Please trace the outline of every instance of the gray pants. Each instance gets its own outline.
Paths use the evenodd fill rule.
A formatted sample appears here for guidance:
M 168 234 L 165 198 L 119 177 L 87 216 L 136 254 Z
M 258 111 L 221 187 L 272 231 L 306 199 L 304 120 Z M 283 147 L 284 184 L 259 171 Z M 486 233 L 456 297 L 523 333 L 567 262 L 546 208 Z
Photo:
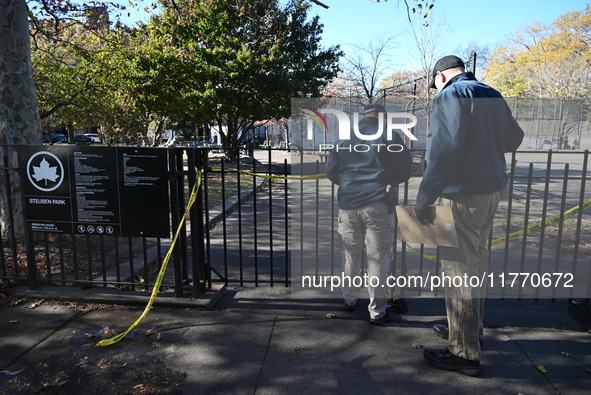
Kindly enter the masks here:
M 442 271 L 447 276 L 476 276 L 480 278 L 489 271 L 489 260 L 486 245 L 500 198 L 500 191 L 491 194 L 473 195 L 450 195 L 442 199 L 441 205 L 452 207 L 458 239 L 458 248 L 441 247 L 440 251 L 442 264 Z M 446 309 L 449 328 L 449 349 L 454 354 L 470 360 L 480 360 L 481 351 L 479 341 L 483 334 L 484 302 L 486 298 L 487 284 L 477 287 L 464 286 L 460 287 L 450 286 L 446 282 L 445 291 Z
M 394 214 L 388 212 L 387 204 L 379 202 L 359 209 L 349 210 L 339 210 L 338 234 L 339 232 L 343 245 L 343 271 L 345 276 L 363 278 L 362 266 L 364 246 L 366 250 L 367 264 L 366 275 L 375 285 L 379 282 L 378 286 L 372 286 L 368 280 L 367 288 L 370 302 L 368 308 L 371 318 L 379 318 L 384 315 L 387 306 L 386 283 L 390 260 L 390 254 L 393 246 Z M 360 296 L 360 289 L 352 284 L 344 284 L 343 289 L 343 296 L 346 303 L 353 306 Z

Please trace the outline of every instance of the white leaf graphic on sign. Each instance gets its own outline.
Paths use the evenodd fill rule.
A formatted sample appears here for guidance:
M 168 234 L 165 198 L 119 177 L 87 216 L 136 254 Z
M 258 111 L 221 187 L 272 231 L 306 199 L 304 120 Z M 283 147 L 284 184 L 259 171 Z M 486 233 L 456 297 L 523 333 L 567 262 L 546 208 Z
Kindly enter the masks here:
M 37 181 L 45 180 L 45 184 L 47 185 L 47 181 L 55 182 L 59 176 L 57 173 L 57 166 L 49 166 L 49 162 L 44 158 L 43 158 L 39 166 L 33 166 L 34 174 L 31 176 Z

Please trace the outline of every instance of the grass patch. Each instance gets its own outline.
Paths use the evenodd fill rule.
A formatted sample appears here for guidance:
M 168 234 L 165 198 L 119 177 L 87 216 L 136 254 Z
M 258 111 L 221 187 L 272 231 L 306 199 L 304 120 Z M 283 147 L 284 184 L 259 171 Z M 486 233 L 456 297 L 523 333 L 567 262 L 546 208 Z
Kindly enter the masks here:
M 210 209 L 221 204 L 224 199 L 227 199 L 245 191 L 252 187 L 253 183 L 253 177 L 246 175 L 240 175 L 240 189 L 238 182 L 238 175 L 233 172 L 228 172 L 224 173 L 222 181 L 222 172 L 210 172 L 207 179 L 208 207 Z

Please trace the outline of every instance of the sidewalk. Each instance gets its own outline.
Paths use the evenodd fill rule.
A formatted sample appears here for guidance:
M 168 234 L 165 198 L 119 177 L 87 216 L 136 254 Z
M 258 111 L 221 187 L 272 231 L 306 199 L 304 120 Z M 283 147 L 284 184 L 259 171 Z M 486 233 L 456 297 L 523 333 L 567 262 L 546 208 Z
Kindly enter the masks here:
M 591 313 L 565 301 L 488 300 L 481 378 L 474 378 L 432 368 L 423 359 L 421 347 L 444 348 L 447 343 L 432 333 L 431 324 L 444 321 L 443 299 L 407 299 L 409 311 L 381 327 L 370 325 L 364 306 L 353 313 L 343 312 L 340 300 L 302 300 L 290 298 L 289 289 L 282 287 L 239 288 L 230 286 L 219 299 L 210 299 L 209 310 L 203 302 L 179 299 L 159 301 L 138 327 L 119 343 L 105 348 L 95 346 L 96 342 L 126 330 L 142 313 L 147 297 L 138 298 L 135 306 L 84 303 L 85 289 L 57 288 L 58 302 L 39 301 L 35 292 L 19 287 L 11 291 L 12 302 L 0 305 L 0 393 L 16 394 L 37 392 L 66 394 L 121 393 L 154 394 L 248 393 L 265 394 L 326 393 L 467 394 L 588 394 L 591 389 L 591 334 L 586 331 Z
M 484 345 L 480 379 L 431 368 L 423 359 L 422 348 L 445 348 L 447 343 L 432 332 L 431 325 L 445 321 L 443 299 L 424 298 L 407 300 L 409 311 L 381 327 L 369 325 L 367 311 L 363 305 L 354 313 L 343 312 L 341 299 L 294 299 L 287 287 L 266 285 L 256 288 L 227 287 L 224 291 L 209 292 L 199 300 L 175 299 L 170 292 L 159 295 L 153 308 L 139 326 L 119 343 L 105 348 L 97 347 L 96 342 L 123 332 L 141 315 L 148 300 L 148 294 L 96 289 L 90 290 L 46 286 L 36 292 L 24 287 L 12 288 L 10 300 L 0 300 L 0 394 L 42 393 L 59 394 L 218 394 L 222 393 L 269 394 L 316 393 L 375 394 L 590 394 L 591 387 L 591 312 L 564 300 L 487 300 Z M 281 164 L 289 155 L 280 151 L 283 156 L 272 162 Z M 212 254 L 212 262 L 223 261 Z

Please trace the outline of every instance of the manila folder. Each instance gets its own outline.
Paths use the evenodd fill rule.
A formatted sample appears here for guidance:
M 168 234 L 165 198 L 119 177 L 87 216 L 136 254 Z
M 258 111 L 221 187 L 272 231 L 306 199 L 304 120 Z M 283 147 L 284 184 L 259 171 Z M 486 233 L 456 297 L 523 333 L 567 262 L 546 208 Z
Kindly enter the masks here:
M 457 237 L 453 215 L 451 207 L 447 206 L 435 206 L 436 215 L 434 224 L 422 225 L 416 217 L 414 207 L 410 206 L 396 206 L 398 224 L 403 240 L 407 242 L 452 247 L 458 247 Z

